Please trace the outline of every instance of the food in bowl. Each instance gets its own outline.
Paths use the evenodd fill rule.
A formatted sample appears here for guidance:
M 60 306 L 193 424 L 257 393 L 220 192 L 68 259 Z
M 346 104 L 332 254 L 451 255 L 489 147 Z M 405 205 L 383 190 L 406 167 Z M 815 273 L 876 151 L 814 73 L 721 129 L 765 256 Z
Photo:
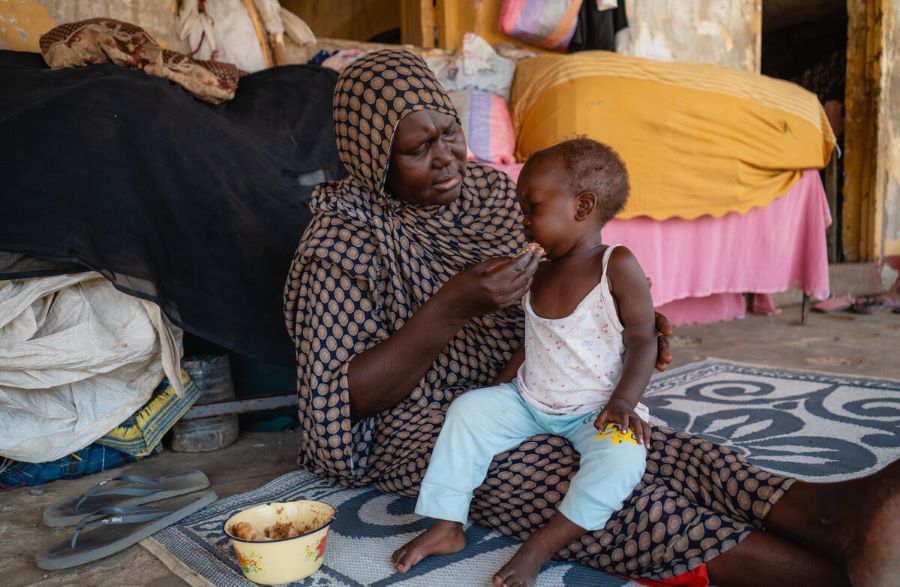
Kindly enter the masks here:
M 230 534 L 238 538 L 250 541 L 257 541 L 261 542 L 296 537 L 306 533 L 314 529 L 307 526 L 299 526 L 293 522 L 279 522 L 267 527 L 262 531 L 256 530 L 249 522 L 244 521 L 234 524 L 230 529 Z
M 224 524 L 224 531 L 230 538 L 239 564 L 246 578 L 258 584 L 275 584 L 288 583 L 308 577 L 317 571 L 323 563 L 329 530 L 337 510 L 321 501 L 301 500 L 292 502 L 272 503 L 255 506 L 231 516 Z

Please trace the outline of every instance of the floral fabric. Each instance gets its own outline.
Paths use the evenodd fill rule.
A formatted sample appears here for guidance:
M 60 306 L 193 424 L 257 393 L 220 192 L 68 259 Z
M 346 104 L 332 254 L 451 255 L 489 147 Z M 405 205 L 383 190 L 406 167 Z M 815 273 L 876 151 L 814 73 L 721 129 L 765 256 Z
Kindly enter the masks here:
M 233 64 L 195 60 L 188 56 L 160 47 L 153 38 L 138 26 L 107 18 L 97 18 L 57 26 L 43 35 L 40 40 L 40 48 L 46 62 L 53 69 L 82 66 L 99 63 L 110 63 L 143 71 L 148 74 L 168 79 L 178 84 L 199 99 L 210 103 L 217 104 L 233 98 L 241 71 Z

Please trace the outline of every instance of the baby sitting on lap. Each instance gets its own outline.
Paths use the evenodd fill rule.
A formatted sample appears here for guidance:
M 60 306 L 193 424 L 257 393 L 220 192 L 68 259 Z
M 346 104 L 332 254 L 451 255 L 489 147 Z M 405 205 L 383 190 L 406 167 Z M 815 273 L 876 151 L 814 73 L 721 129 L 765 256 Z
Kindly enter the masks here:
M 449 409 L 419 494 L 415 512 L 436 519 L 431 528 L 396 551 L 391 558 L 397 572 L 404 572 L 427 555 L 455 553 L 466 546 L 463 530 L 474 490 L 482 484 L 494 455 L 514 448 L 531 436 L 551 434 L 566 438 L 580 454 L 580 465 L 553 520 L 530 536 L 515 555 L 493 578 L 495 587 L 533 584 L 542 565 L 563 547 L 587 532 L 601 529 L 631 493 L 644 474 L 646 451 L 643 443 L 649 442 L 648 409 L 639 402 L 649 381 L 657 356 L 654 314 L 647 278 L 631 252 L 623 246 L 604 244 L 600 230 L 624 206 L 630 189 L 625 165 L 610 147 L 586 138 L 566 141 L 532 155 L 522 170 L 516 191 L 528 234 L 546 254 L 522 303 L 525 313 L 525 340 L 496 379 L 499 385 L 470 391 L 455 399 Z M 533 248 L 522 255 L 541 254 Z

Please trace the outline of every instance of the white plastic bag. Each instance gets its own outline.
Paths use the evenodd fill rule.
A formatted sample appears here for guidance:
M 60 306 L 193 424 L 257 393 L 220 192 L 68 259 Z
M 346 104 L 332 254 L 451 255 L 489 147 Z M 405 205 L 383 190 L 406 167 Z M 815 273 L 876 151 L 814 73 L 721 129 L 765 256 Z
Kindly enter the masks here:
M 179 36 L 188 41 L 194 58 L 203 60 L 212 59 L 223 62 L 235 64 L 239 69 L 252 73 L 266 68 L 266 58 L 263 54 L 252 20 L 242 0 L 217 0 L 203 4 L 205 13 L 199 11 L 198 0 L 184 0 L 178 18 Z
M 23 280 L 0 281 L 0 455 L 14 460 L 37 463 L 51 461 L 83 448 L 122 422 L 145 403 L 165 374 L 178 385 L 177 391 L 183 394 L 179 369 L 181 331 L 168 323 L 155 304 L 121 293 L 97 272 L 84 273 Z
M 491 92 L 500 96 L 508 101 L 510 88 L 515 71 L 516 63 L 497 54 L 487 41 L 473 33 L 466 33 L 464 37 L 463 49 L 457 53 L 425 56 L 425 60 L 447 92 L 468 89 L 473 89 Z

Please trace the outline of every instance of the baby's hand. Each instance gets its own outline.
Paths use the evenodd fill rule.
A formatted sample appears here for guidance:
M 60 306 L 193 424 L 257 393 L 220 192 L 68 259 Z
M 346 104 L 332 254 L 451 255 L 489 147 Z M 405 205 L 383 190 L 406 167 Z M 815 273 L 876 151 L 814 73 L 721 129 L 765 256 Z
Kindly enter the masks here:
M 639 417 L 631 406 L 625 400 L 617 399 L 611 399 L 595 419 L 594 426 L 597 430 L 602 432 L 608 423 L 613 423 L 619 426 L 621 432 L 626 432 L 631 428 L 637 441 L 643 444 L 649 451 L 650 445 L 650 425 Z

